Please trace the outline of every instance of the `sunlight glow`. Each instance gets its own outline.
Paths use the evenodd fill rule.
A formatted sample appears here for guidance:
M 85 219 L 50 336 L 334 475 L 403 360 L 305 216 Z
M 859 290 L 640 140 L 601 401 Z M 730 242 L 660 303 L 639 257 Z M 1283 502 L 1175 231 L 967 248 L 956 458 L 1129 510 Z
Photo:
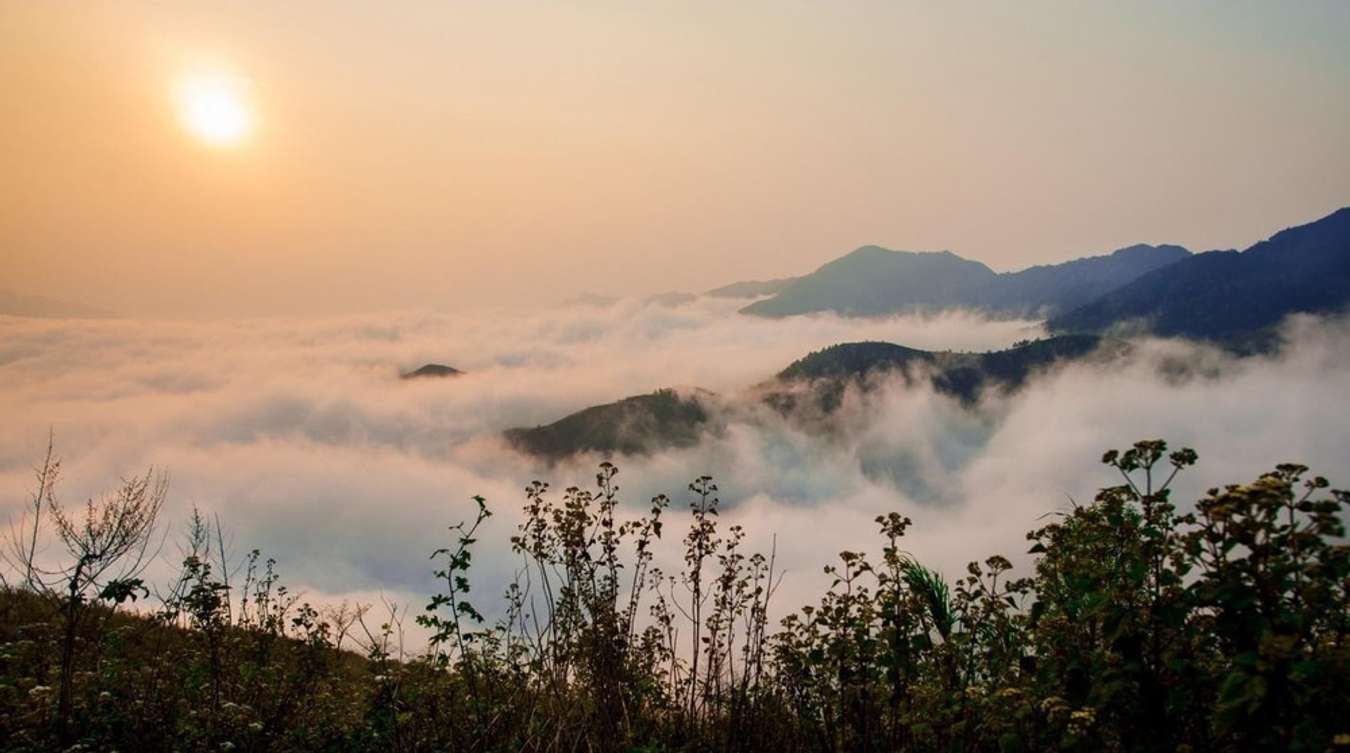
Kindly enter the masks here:
M 234 146 L 244 141 L 253 130 L 255 121 L 244 83 L 238 79 L 225 75 L 200 73 L 183 77 L 178 84 L 177 93 L 180 115 L 185 126 L 197 137 L 213 146 Z

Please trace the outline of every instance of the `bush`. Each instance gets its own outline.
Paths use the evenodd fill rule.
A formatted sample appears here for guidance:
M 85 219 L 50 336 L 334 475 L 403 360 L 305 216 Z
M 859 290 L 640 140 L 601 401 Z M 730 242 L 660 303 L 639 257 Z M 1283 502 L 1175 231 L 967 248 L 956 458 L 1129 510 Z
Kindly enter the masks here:
M 93 599 L 41 586 L 22 563 L 0 598 L 0 735 L 9 750 L 349 751 L 676 751 L 1185 751 L 1326 750 L 1350 745 L 1347 628 L 1350 563 L 1341 516 L 1348 496 L 1300 466 L 1282 465 L 1250 484 L 1213 489 L 1184 515 L 1170 501 L 1172 479 L 1197 461 L 1194 453 L 1151 440 L 1102 458 L 1122 481 L 1029 534 L 1035 570 L 1017 578 L 1007 557 L 991 555 L 950 581 L 903 552 L 911 521 L 897 514 L 879 517 L 879 557 L 847 550 L 826 570 L 833 583 L 820 599 L 768 628 L 769 604 L 781 578 L 772 553 L 746 553 L 741 529 L 719 525 L 717 488 L 707 476 L 693 482 L 681 573 L 663 573 L 651 553 L 669 515 L 670 499 L 655 497 L 644 514 L 626 520 L 620 513 L 616 467 L 601 465 L 594 490 L 568 488 L 556 502 L 545 483 L 527 487 L 523 522 L 510 542 L 524 564 L 491 625 L 470 599 L 476 530 L 491 511 L 477 498 L 477 519 L 452 527 L 450 544 L 432 555 L 444 588 L 416 619 L 433 634 L 425 652 L 407 653 L 402 638 L 406 610 L 386 603 L 381 621 L 368 605 L 319 611 L 281 586 L 274 563 L 252 552 L 240 583 L 233 584 L 218 527 L 194 515 L 183 545 L 181 575 L 160 594 L 158 610 L 127 611 L 125 602 L 148 591 L 130 578 L 112 578 Z M 39 478 L 38 512 L 55 476 Z

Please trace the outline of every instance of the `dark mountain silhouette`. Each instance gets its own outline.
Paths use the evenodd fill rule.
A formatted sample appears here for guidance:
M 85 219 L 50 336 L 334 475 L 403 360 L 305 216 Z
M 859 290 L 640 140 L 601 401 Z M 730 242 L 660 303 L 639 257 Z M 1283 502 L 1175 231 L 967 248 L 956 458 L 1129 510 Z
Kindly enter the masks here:
M 1061 362 L 1083 359 L 1101 350 L 1108 354 L 1118 353 L 1124 344 L 1092 335 L 1071 335 L 1021 343 L 1005 350 L 982 353 L 925 351 L 884 342 L 862 342 L 841 344 L 815 352 L 795 362 L 779 373 L 773 381 L 763 386 L 765 401 L 786 415 L 802 407 L 829 414 L 838 407 L 846 389 L 853 385 L 867 390 L 875 376 L 896 373 L 911 385 L 924 380 L 937 392 L 956 398 L 966 405 L 973 405 L 987 389 L 1011 391 L 1021 387 L 1032 374 Z
M 707 291 L 705 295 L 721 298 L 755 298 L 763 296 L 776 294 L 800 278 L 790 277 L 777 279 L 741 281 Z
M 506 440 L 523 452 L 553 462 L 575 454 L 595 452 L 605 455 L 639 455 L 662 449 L 695 445 L 708 426 L 710 416 L 709 403 L 717 398 L 713 393 L 697 389 L 684 394 L 672 389 L 661 389 L 650 394 L 630 397 L 611 403 L 590 407 L 547 425 L 505 431 Z
M 462 375 L 464 372 L 455 368 L 445 365 L 433 363 L 429 363 L 411 372 L 403 373 L 400 378 L 405 379 L 434 378 L 454 377 Z
M 1081 307 L 1051 318 L 1046 325 L 1052 332 L 1102 332 L 1118 327 L 1160 335 L 1212 339 L 1248 338 L 1279 323 L 1286 316 L 1293 313 L 1324 313 L 1342 310 L 1350 301 L 1350 206 L 1314 222 L 1280 232 L 1242 252 L 1218 251 L 1199 254 L 1145 275 Z
M 1079 306 L 1148 272 L 1187 257 L 1191 252 L 1178 246 L 1136 245 L 1102 256 L 1084 258 L 1060 264 L 1039 266 L 1013 273 L 997 273 L 980 263 L 968 260 L 947 251 L 917 253 L 865 246 L 787 284 L 776 296 L 745 306 L 743 313 L 773 317 L 824 311 L 860 316 L 971 307 L 1002 315 L 1027 315 L 1063 311 Z
M 925 379 L 936 391 L 957 398 L 964 406 L 973 406 L 985 389 L 1016 390 L 1034 373 L 1061 362 L 1085 358 L 1096 352 L 1109 350 L 1101 338 L 1091 335 L 1075 335 L 1023 343 L 1003 351 L 984 353 L 930 352 L 883 342 L 847 343 L 826 348 L 794 362 L 769 381 L 754 388 L 734 402 L 705 390 L 679 391 L 667 389 L 585 409 L 547 425 L 507 430 L 504 437 L 521 452 L 555 462 L 580 453 L 597 452 L 607 456 L 645 454 L 664 449 L 693 446 L 705 434 L 721 431 L 727 412 L 737 412 L 745 420 L 756 421 L 756 404 L 766 405 L 810 430 L 817 420 L 835 412 L 849 387 L 869 391 L 878 382 L 873 378 L 888 373 L 900 374 L 910 385 Z
M 1016 272 L 999 275 L 997 282 L 979 296 L 983 302 L 976 304 L 991 309 L 1033 313 L 1042 308 L 1052 311 L 1066 311 L 1089 302 L 1147 273 L 1190 257 L 1192 253 L 1181 246 L 1136 244 L 1101 256 L 1083 258 L 1059 264 L 1035 266 Z
M 983 264 L 963 259 L 949 252 L 923 253 L 892 251 L 875 246 L 864 246 L 793 282 L 772 298 L 756 302 L 742 309 L 743 313 L 767 316 L 780 316 L 821 311 L 833 311 L 850 315 L 874 315 L 913 310 L 965 305 L 997 275 Z
M 695 444 L 705 432 L 718 431 L 721 412 L 710 410 L 714 404 L 756 421 L 754 405 L 767 405 L 804 427 L 837 411 L 850 387 L 867 394 L 879 381 L 878 376 L 897 376 L 912 385 L 924 383 L 972 408 L 990 390 L 1012 391 L 1021 387 L 1036 373 L 1069 361 L 1116 358 L 1127 352 L 1130 344 L 1101 334 L 1128 325 L 1156 334 L 1217 340 L 1238 354 L 1266 351 L 1277 345 L 1269 334 L 1287 314 L 1336 312 L 1350 304 L 1350 207 L 1315 222 L 1285 230 L 1243 252 L 1216 251 L 1193 255 L 1179 246 L 1132 246 L 1107 255 L 1001 274 L 950 253 L 910 253 L 867 246 L 786 284 L 777 296 L 753 304 L 742 311 L 771 316 L 827 310 L 859 315 L 964 305 L 1012 315 L 1056 310 L 1047 325 L 1057 336 L 983 354 L 925 351 L 883 342 L 844 343 L 807 355 L 734 402 L 701 390 L 684 396 L 670 389 L 584 410 L 547 426 L 507 431 L 507 437 L 521 450 L 554 461 L 584 451 L 631 454 Z M 1190 364 L 1163 362 L 1157 366 L 1173 378 L 1187 378 L 1194 370 Z

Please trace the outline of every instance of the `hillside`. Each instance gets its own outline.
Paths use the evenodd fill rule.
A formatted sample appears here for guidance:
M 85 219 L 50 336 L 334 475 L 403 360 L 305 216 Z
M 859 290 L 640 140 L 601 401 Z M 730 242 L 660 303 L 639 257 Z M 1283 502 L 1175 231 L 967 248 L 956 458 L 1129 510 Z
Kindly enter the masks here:
M 963 259 L 949 252 L 920 253 L 890 250 L 875 246 L 864 246 L 847 255 L 826 264 L 810 274 L 797 279 L 772 298 L 754 303 L 742 309 L 742 313 L 764 316 L 781 316 L 822 311 L 833 311 L 847 315 L 862 316 L 965 305 L 997 275 L 983 264 Z
M 756 302 L 742 309 L 742 313 L 772 317 L 826 311 L 853 316 L 866 316 L 954 308 L 976 308 L 1000 315 L 1027 316 L 1073 309 L 1142 275 L 1190 256 L 1183 247 L 1136 245 L 1105 255 L 1079 259 L 1060 264 L 1039 266 L 1012 273 L 997 273 L 986 266 L 948 252 L 917 253 L 866 246 L 826 264 L 810 274 L 793 281 L 772 298 Z
M 441 549 L 396 552 L 434 575 L 409 602 L 312 603 L 277 573 L 303 550 L 253 551 L 233 582 L 225 555 L 205 547 L 221 530 L 196 519 L 183 543 L 181 566 L 164 591 L 135 580 L 84 579 L 74 567 L 27 579 L 12 569 L 0 587 L 0 740 L 6 753 L 69 751 L 357 753 L 366 751 L 516 753 L 733 750 L 743 753 L 874 751 L 917 753 L 968 751 L 1092 751 L 1106 749 L 1129 751 L 1327 751 L 1344 749 L 1344 709 L 1350 701 L 1344 508 L 1350 494 L 1288 463 L 1248 484 L 1215 485 L 1181 514 L 1169 500 L 1176 473 L 1191 474 L 1198 453 L 1151 439 L 1101 457 L 1125 482 L 1069 506 L 1052 499 L 1027 535 L 1031 559 L 1016 566 L 1003 554 L 963 550 L 967 575 L 952 579 L 907 552 L 912 521 L 896 511 L 876 516 L 877 534 L 861 536 L 834 560 L 812 540 L 780 546 L 774 519 L 756 515 L 723 520 L 715 480 L 705 474 L 688 485 L 688 509 L 660 493 L 646 510 L 619 496 L 614 465 L 601 465 L 594 486 L 553 493 L 538 480 L 527 488 L 518 527 L 482 527 L 501 506 L 476 496 L 476 515 L 450 527 Z M 776 556 L 794 545 L 826 562 L 827 582 L 786 596 L 786 616 L 772 620 L 769 602 L 786 571 Z M 677 634 L 696 645 L 700 666 L 669 647 Z M 507 589 L 493 593 L 501 552 L 510 552 Z M 107 499 L 90 503 L 92 520 L 110 514 Z M 663 532 L 685 546 L 671 552 L 655 543 Z M 816 526 L 834 525 L 827 510 L 817 509 Z M 821 720 L 839 720 L 840 730 L 826 734 Z M 999 502 L 1001 488 L 980 491 Z
M 1077 335 L 1025 343 L 1006 350 L 986 353 L 931 352 L 883 342 L 845 343 L 821 350 L 795 361 L 770 380 L 755 387 L 738 402 L 723 399 L 710 391 L 696 389 L 686 393 L 668 389 L 587 408 L 546 425 L 507 430 L 504 437 L 519 451 L 553 462 L 592 451 L 606 456 L 647 454 L 663 449 L 693 446 L 705 433 L 718 431 L 722 425 L 716 408 L 745 408 L 759 402 L 790 418 L 813 419 L 835 412 L 848 388 L 870 389 L 874 375 L 897 373 L 913 386 L 923 380 L 937 392 L 956 398 L 965 406 L 973 406 L 987 389 L 1016 390 L 1035 372 L 1060 362 L 1084 358 L 1100 350 L 1104 341 L 1093 335 Z M 748 420 L 755 420 L 753 410 L 741 414 Z
M 1159 335 L 1214 339 L 1239 337 L 1268 328 L 1292 313 L 1327 313 L 1342 310 L 1350 300 L 1350 206 L 1314 222 L 1282 231 L 1240 253 L 1232 251 L 1202 253 L 1152 272 L 1088 304 L 1049 320 L 1047 326 L 1053 332 L 1102 332 L 1122 326 Z
M 708 402 L 716 397 L 713 393 L 702 390 L 683 395 L 673 389 L 662 389 L 649 394 L 630 397 L 614 402 L 590 407 L 546 425 L 505 431 L 506 440 L 522 452 L 552 461 L 587 452 L 595 452 L 605 455 L 639 455 L 666 448 L 693 446 L 709 426 Z
M 764 400 L 782 413 L 791 413 L 803 407 L 803 394 L 809 396 L 810 407 L 827 414 L 837 408 L 846 389 L 852 385 L 867 389 L 872 378 L 884 374 L 899 374 L 911 385 L 924 381 L 935 391 L 955 398 L 967 405 L 973 405 L 987 389 L 1010 391 L 1021 387 L 1032 374 L 1060 362 L 1084 359 L 1109 343 L 1112 353 L 1124 347 L 1122 343 L 1106 342 L 1094 335 L 1072 335 L 1024 343 L 1005 350 L 982 353 L 924 351 L 882 342 L 865 342 L 840 344 L 811 354 L 795 362 L 778 374 L 773 382 L 765 385 Z
M 1163 268 L 1188 257 L 1192 254 L 1182 246 L 1137 244 L 1106 255 L 1079 259 L 1059 264 L 1034 266 L 1018 272 L 999 275 L 997 283 L 981 294 L 981 301 L 977 305 L 999 310 L 1034 312 L 1041 308 L 1057 311 L 1066 311 L 1087 303 L 1153 270 Z

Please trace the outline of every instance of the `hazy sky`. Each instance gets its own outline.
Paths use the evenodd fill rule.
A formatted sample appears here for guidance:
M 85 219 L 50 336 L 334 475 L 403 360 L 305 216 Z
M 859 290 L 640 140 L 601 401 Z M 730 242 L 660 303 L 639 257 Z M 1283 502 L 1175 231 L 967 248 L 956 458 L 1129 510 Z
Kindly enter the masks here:
M 863 243 L 916 250 L 948 249 L 1003 270 L 1068 258 L 1139 242 L 1178 242 L 1196 249 L 1241 246 L 1350 203 L 1350 3 L 794 3 L 421 3 L 311 2 L 67 4 L 0 0 L 0 287 L 146 316 L 312 313 L 562 299 L 584 290 L 612 293 L 708 288 L 731 280 L 802 273 Z M 182 79 L 202 70 L 230 80 L 257 124 L 238 144 L 213 145 L 184 127 Z

